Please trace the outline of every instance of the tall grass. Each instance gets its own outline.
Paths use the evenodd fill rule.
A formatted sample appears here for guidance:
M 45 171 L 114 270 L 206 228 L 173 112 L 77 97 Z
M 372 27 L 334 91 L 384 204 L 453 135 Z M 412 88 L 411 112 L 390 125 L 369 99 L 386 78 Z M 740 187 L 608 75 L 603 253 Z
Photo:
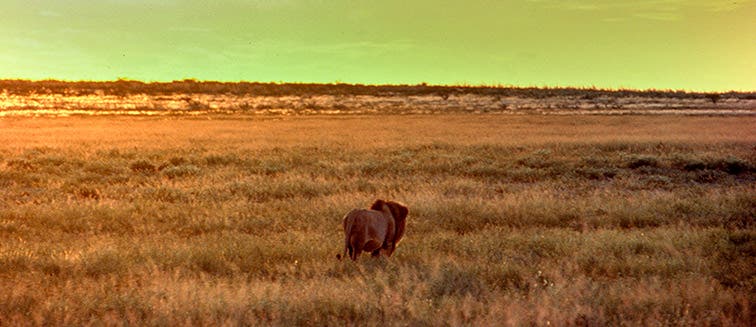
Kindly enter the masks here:
M 352 119 L 227 120 L 206 123 L 195 120 L 111 119 L 8 120 L 0 133 L 0 325 L 81 325 L 85 324 L 190 325 L 248 324 L 297 325 L 365 324 L 370 325 L 749 325 L 753 320 L 756 197 L 755 136 L 741 126 L 753 126 L 753 119 L 689 118 L 592 118 L 580 121 L 562 118 L 425 116 Z M 357 263 L 336 261 L 334 255 L 342 250 L 341 217 L 352 208 L 367 206 L 376 198 L 398 199 L 409 206 L 408 232 L 394 256 L 387 260 L 364 257 Z M 626 127 L 621 133 L 594 135 L 614 123 Z M 517 129 L 517 140 L 485 133 Z M 696 138 L 698 124 L 710 124 L 709 134 Z M 649 136 L 647 132 L 663 125 L 664 132 Z M 111 126 L 105 135 L 99 128 Z

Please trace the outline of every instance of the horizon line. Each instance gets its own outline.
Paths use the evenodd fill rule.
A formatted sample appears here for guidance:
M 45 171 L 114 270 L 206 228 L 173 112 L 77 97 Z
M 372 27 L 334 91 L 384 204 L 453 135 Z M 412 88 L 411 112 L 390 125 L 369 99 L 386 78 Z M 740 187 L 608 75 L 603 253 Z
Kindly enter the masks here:
M 594 85 L 588 86 L 519 85 L 498 83 L 494 84 L 479 83 L 475 84 L 468 83 L 452 84 L 435 84 L 426 82 L 410 83 L 363 83 L 347 82 L 338 80 L 329 82 L 285 81 L 281 80 L 277 81 L 229 80 L 207 80 L 192 78 L 165 80 L 144 80 L 121 77 L 114 79 L 97 79 L 91 80 L 81 79 L 47 78 L 41 79 L 23 78 L 1 77 L 0 82 L 4 81 L 8 82 L 17 81 L 36 83 L 45 82 L 80 83 L 102 83 L 135 82 L 146 84 L 166 84 L 188 82 L 198 83 L 249 84 L 286 85 L 284 84 L 303 85 L 361 86 L 374 87 L 420 87 L 443 88 L 473 88 L 512 89 L 566 90 L 570 89 L 577 90 L 619 92 L 623 91 L 642 92 L 699 93 L 716 93 L 720 94 L 737 93 L 756 93 L 756 90 L 739 90 L 731 89 L 723 91 L 684 89 L 658 88 L 608 87 L 603 87 Z

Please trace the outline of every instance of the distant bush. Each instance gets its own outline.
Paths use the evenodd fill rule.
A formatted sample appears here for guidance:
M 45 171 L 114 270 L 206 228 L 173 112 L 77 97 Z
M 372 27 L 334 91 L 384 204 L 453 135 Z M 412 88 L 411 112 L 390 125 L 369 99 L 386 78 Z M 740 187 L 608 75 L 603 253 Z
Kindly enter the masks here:
M 190 94 L 217 94 L 275 96 L 306 95 L 362 95 L 439 96 L 446 101 L 450 95 L 471 94 L 486 96 L 533 98 L 540 99 L 555 97 L 569 97 L 588 100 L 604 97 L 620 98 L 645 97 L 680 99 L 707 99 L 715 103 L 723 98 L 750 99 L 756 98 L 756 92 L 705 93 L 674 90 L 658 90 L 608 89 L 561 87 L 522 87 L 500 86 L 442 85 L 417 84 L 413 85 L 374 85 L 335 83 L 331 84 L 297 83 L 228 82 L 202 81 L 191 79 L 168 82 L 154 82 L 146 83 L 141 81 L 122 79 L 114 81 L 82 81 L 74 82 L 51 80 L 34 81 L 26 80 L 0 80 L 0 89 L 10 94 L 60 94 L 84 96 L 89 95 L 109 95 L 126 96 L 136 94 L 159 95 Z M 194 100 L 190 97 L 186 101 L 191 109 L 206 109 L 208 105 Z
M 709 159 L 701 159 L 693 157 L 684 157 L 679 155 L 672 159 L 672 167 L 682 170 L 692 172 L 696 172 L 706 170 L 711 171 L 713 170 L 732 175 L 737 175 L 754 171 L 754 167 L 750 162 L 736 157 L 730 156 L 725 158 Z
M 634 156 L 630 156 L 627 160 L 627 167 L 633 169 L 644 167 L 659 167 L 659 161 L 657 157 L 646 155 L 636 155 Z
M 721 96 L 721 94 L 717 93 L 707 93 L 709 94 L 705 94 L 705 97 L 710 100 L 713 104 L 715 104 L 720 100 Z
M 739 158 L 733 157 L 726 157 L 728 158 L 716 160 L 709 163 L 709 167 L 714 169 L 718 169 L 727 173 L 735 175 L 752 171 L 754 169 L 752 165 L 748 162 Z

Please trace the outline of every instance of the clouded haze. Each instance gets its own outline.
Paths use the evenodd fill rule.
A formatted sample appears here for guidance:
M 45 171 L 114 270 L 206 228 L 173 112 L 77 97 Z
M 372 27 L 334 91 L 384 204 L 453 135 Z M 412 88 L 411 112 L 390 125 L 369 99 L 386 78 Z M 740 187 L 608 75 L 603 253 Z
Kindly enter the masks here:
M 0 78 L 42 78 L 110 80 L 121 77 L 151 81 L 189 78 L 220 80 L 381 83 L 494 84 L 690 89 L 695 91 L 756 90 L 756 1 L 684 0 L 545 0 L 497 1 L 485 0 L 451 1 L 436 0 L 396 1 L 339 0 L 327 1 L 304 0 L 160 1 L 132 0 L 90 1 L 86 0 L 4 0 L 0 5 Z

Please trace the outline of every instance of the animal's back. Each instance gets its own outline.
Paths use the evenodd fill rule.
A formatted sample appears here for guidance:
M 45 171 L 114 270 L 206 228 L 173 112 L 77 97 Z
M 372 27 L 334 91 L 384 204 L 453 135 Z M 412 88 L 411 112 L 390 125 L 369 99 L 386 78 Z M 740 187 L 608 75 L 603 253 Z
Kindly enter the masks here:
M 376 227 L 384 218 L 382 213 L 378 211 L 366 209 L 354 209 L 347 214 L 344 218 L 344 231 L 347 238 L 346 242 L 352 246 L 367 251 L 372 251 L 382 246 L 383 240 L 386 236 L 384 231 Z

